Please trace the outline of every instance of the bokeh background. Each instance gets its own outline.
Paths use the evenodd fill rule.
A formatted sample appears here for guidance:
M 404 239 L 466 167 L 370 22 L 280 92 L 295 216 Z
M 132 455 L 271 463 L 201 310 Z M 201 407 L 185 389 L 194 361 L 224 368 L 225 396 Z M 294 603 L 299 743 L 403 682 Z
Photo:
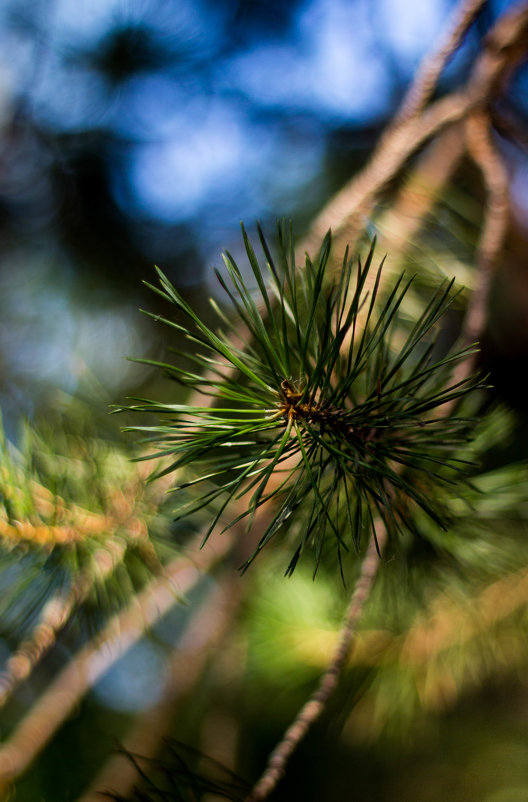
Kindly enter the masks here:
M 137 307 L 156 304 L 140 283 L 153 277 L 153 263 L 162 267 L 177 285 L 199 300 L 224 246 L 239 253 L 239 220 L 250 226 L 258 219 L 272 232 L 277 216 L 292 217 L 300 236 L 315 213 L 367 158 L 421 59 L 445 23 L 453 2 L 442 0 L 416 4 L 410 0 L 247 0 L 177 0 L 3 0 L 0 10 L 0 397 L 9 422 L 21 414 L 32 416 L 52 401 L 55 387 L 74 394 L 88 377 L 98 382 L 113 402 L 146 378 L 122 358 L 126 353 L 140 356 L 157 348 L 155 328 L 137 313 Z M 487 5 L 442 79 L 442 90 L 461 82 L 486 30 L 508 2 L 494 0 Z M 528 209 L 526 155 L 510 146 L 507 157 L 518 161 L 513 196 L 525 217 Z M 524 70 L 506 98 L 526 120 L 528 87 Z
M 0 5 L 0 402 L 10 435 L 16 440 L 20 417 L 42 421 L 61 399 L 79 394 L 94 404 L 94 416 L 104 416 L 108 405 L 159 383 L 159 376 L 124 357 L 158 356 L 166 348 L 160 332 L 138 308 L 156 309 L 156 297 L 141 284 L 154 278 L 153 265 L 158 264 L 195 305 L 216 289 L 210 275 L 224 248 L 240 253 L 239 220 L 251 227 L 258 218 L 270 232 L 277 217 L 293 218 L 299 237 L 328 199 L 365 163 L 422 59 L 455 6 L 447 0 L 180 0 L 2 0 Z M 313 767 L 306 778 L 306 764 L 294 759 L 288 799 L 317 783 L 326 800 L 351 799 L 348 746 L 354 750 L 354 783 L 360 800 L 528 802 L 528 773 L 525 746 L 528 687 L 517 682 L 480 691 L 419 736 L 364 744 L 351 740 L 332 753 L 331 738 L 307 741 Z M 69 722 L 16 798 L 54 800 L 73 799 L 102 756 L 93 745 L 94 732 L 106 732 L 105 749 L 123 731 L 130 715 L 151 701 L 165 660 L 160 650 L 141 643 L 126 667 L 120 664 L 98 685 L 79 722 Z M 528 314 L 528 286 L 514 263 L 518 312 L 490 338 L 488 358 L 500 392 L 524 414 L 525 400 L 516 378 L 528 355 Z M 320 666 L 310 664 L 303 675 L 284 663 L 287 680 L 283 690 L 266 681 L 269 653 L 253 670 L 243 726 L 263 710 L 252 698 L 273 693 L 286 718 L 302 701 Z M 499 141 L 512 176 L 512 237 L 522 253 L 528 221 L 528 158 L 526 149 L 505 139 Z M 489 27 L 510 2 L 490 0 L 442 78 L 441 92 L 462 83 Z M 474 248 L 482 186 L 467 165 L 459 172 L 457 203 L 467 210 L 464 247 Z M 315 596 L 311 582 L 299 582 L 298 607 L 307 620 L 339 620 L 330 598 Z M 528 69 L 521 69 L 500 102 L 528 130 Z M 250 615 L 256 628 L 269 619 L 278 630 L 276 587 Z M 74 779 L 63 767 L 73 752 L 87 755 Z M 345 690 L 352 701 L 360 675 L 354 675 Z M 324 786 L 329 774 L 336 777 L 335 787 Z M 267 750 L 267 733 L 262 734 L 262 754 Z M 218 725 L 225 739 L 230 726 Z

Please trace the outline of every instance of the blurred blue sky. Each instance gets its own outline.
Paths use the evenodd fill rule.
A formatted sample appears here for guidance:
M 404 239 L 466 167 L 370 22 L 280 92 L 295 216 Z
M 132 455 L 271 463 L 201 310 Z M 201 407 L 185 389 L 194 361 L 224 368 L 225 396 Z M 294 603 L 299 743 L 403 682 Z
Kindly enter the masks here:
M 156 261 L 181 286 L 199 283 L 207 266 L 218 263 L 222 247 L 236 248 L 240 219 L 251 225 L 258 217 L 269 227 L 277 216 L 293 217 L 299 231 L 349 176 L 361 166 L 401 97 L 424 53 L 431 47 L 455 3 L 451 0 L 292 0 L 72 0 L 4 0 L 0 5 L 0 244 L 0 363 L 5 367 L 11 406 L 21 397 L 35 399 L 33 390 L 17 389 L 22 376 L 75 390 L 83 366 L 116 393 L 130 374 L 116 363 L 124 353 L 138 353 L 138 342 L 151 342 L 142 323 L 129 310 L 137 307 L 135 291 Z M 443 86 L 461 81 L 485 29 L 508 1 L 492 0 L 443 78 Z M 110 300 L 112 282 L 119 287 Z
M 386 118 L 419 61 L 447 17 L 452 3 L 447 0 L 309 0 L 292 4 L 287 11 L 277 3 L 265 10 L 264 4 L 186 0 L 171 3 L 118 0 L 60 0 L 35 4 L 5 0 L 0 11 L 4 79 L 15 102 L 24 101 L 24 109 L 45 129 L 68 135 L 104 128 L 121 140 L 120 154 L 112 166 L 112 192 L 127 214 L 170 222 L 187 220 L 204 213 L 212 226 L 257 217 L 284 194 L 284 207 L 293 205 L 288 186 L 300 191 L 321 171 L 326 130 L 342 125 L 363 125 Z M 121 75 L 106 69 L 118 56 L 131 61 L 129 71 L 124 63 Z

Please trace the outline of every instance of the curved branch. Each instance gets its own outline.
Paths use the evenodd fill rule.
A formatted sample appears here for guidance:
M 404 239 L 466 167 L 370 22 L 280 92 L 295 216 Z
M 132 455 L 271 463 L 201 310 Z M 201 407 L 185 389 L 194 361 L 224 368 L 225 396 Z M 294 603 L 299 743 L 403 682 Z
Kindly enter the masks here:
M 501 17 L 486 38 L 483 51 L 477 59 L 465 89 L 450 94 L 431 105 L 418 116 L 407 119 L 393 129 L 381 141 L 365 168 L 351 179 L 330 201 L 315 219 L 303 244 L 304 250 L 313 251 L 329 228 L 333 229 L 335 240 L 337 235 L 353 244 L 375 204 L 381 192 L 390 180 L 394 178 L 414 153 L 429 139 L 439 131 L 486 105 L 526 55 L 528 44 L 528 4 L 523 2 Z
M 420 66 L 410 87 L 405 96 L 395 117 L 388 130 L 419 113 L 424 107 L 432 96 L 444 67 L 459 47 L 464 36 L 487 0 L 465 0 L 455 8 L 453 15 L 449 22 L 445 33 L 438 43 L 436 48 L 426 55 Z

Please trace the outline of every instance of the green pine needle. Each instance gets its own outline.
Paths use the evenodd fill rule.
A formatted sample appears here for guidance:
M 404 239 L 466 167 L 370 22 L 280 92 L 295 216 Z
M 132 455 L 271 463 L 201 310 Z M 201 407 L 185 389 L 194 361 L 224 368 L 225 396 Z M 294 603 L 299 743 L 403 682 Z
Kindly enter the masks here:
M 155 477 L 183 468 L 194 476 L 184 484 L 197 492 L 193 500 L 177 512 L 182 518 L 221 498 L 203 541 L 219 526 L 226 529 L 242 519 L 250 523 L 259 507 L 272 502 L 270 523 L 244 569 L 278 531 L 294 527 L 298 542 L 286 573 L 291 573 L 305 547 L 313 545 L 317 565 L 328 539 L 333 541 L 339 558 L 351 547 L 356 551 L 367 536 L 376 536 L 375 520 L 381 520 L 391 536 L 407 530 L 413 508 L 423 510 L 438 526 L 446 528 L 449 518 L 436 490 L 455 479 L 468 468 L 456 455 L 471 436 L 471 421 L 442 413 L 442 405 L 456 403 L 482 383 L 475 376 L 454 384 L 449 381 L 454 366 L 474 353 L 475 347 L 435 359 L 434 334 L 438 321 L 453 301 L 452 282 L 440 285 L 396 352 L 393 347 L 394 331 L 402 332 L 399 310 L 413 280 L 401 276 L 386 298 L 380 300 L 381 264 L 370 294 L 365 285 L 373 263 L 374 243 L 364 263 L 345 254 L 339 279 L 332 284 L 326 279 L 332 239 L 328 233 L 314 262 L 307 255 L 303 269 L 295 266 L 291 230 L 279 223 L 278 256 L 275 261 L 259 227 L 259 236 L 265 259 L 261 266 L 243 227 L 244 242 L 256 288 L 253 292 L 230 253 L 224 256 L 228 279 L 216 272 L 237 317 L 249 331 L 245 351 L 233 343 L 231 317 L 212 304 L 219 317 L 219 329 L 210 329 L 185 301 L 159 269 L 160 288 L 151 287 L 177 309 L 177 322 L 153 316 L 175 328 L 193 344 L 195 369 L 146 360 L 190 388 L 212 397 L 210 407 L 163 404 L 140 398 L 130 409 L 162 415 L 164 422 L 134 427 L 159 448 L 153 456 L 169 457 Z

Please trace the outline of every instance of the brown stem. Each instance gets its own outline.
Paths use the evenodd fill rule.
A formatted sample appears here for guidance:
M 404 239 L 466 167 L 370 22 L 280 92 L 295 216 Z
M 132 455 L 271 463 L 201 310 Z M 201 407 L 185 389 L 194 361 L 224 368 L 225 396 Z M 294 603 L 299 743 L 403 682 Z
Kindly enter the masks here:
M 405 120 L 382 139 L 365 168 L 348 182 L 330 201 L 315 219 L 303 244 L 303 250 L 314 251 L 329 228 L 333 229 L 335 239 L 337 235 L 353 245 L 386 184 L 397 175 L 414 153 L 429 139 L 439 131 L 465 117 L 491 100 L 516 67 L 526 56 L 528 32 L 528 4 L 522 2 L 503 14 L 486 38 L 483 50 L 476 61 L 465 89 L 451 94 L 434 103 L 418 116 Z
M 376 544 L 375 538 L 371 539 L 360 573 L 347 609 L 338 644 L 331 661 L 321 679 L 317 689 L 301 709 L 294 721 L 288 728 L 270 756 L 266 769 L 245 802 L 260 802 L 270 795 L 283 775 L 289 758 L 309 729 L 323 711 L 329 698 L 335 689 L 355 636 L 359 620 L 365 603 L 368 598 L 376 576 L 380 562 L 379 552 L 384 548 L 385 532 L 380 525 Z
M 233 582 L 232 578 L 225 580 L 208 598 L 191 620 L 170 660 L 167 683 L 161 700 L 138 717 L 124 744 L 125 753 L 139 755 L 141 759 L 152 757 L 158 750 L 164 734 L 168 731 L 178 706 L 182 699 L 188 695 L 197 684 L 216 647 L 220 645 L 227 632 L 240 596 L 240 583 Z M 125 797 L 130 794 L 138 774 L 136 764 L 131 762 L 124 753 L 111 758 L 77 802 L 101 802 L 103 792 L 110 788 L 113 794 Z
M 185 557 L 179 557 L 167 566 L 163 577 L 157 578 L 135 597 L 129 607 L 112 617 L 97 638 L 79 650 L 34 704 L 7 741 L 0 748 L 0 792 L 10 780 L 20 775 L 43 748 L 89 689 L 107 671 L 109 667 L 143 636 L 145 630 L 162 617 L 178 600 L 177 594 L 187 593 L 213 564 L 226 555 L 231 546 L 234 533 L 223 536 L 205 550 L 200 551 L 198 538 Z M 190 552 L 194 556 L 190 562 Z
M 465 342 L 471 342 L 478 338 L 484 327 L 491 280 L 506 235 L 509 216 L 509 182 L 507 170 L 493 140 L 489 118 L 483 110 L 470 116 L 466 122 L 466 136 L 468 151 L 481 171 L 487 194 L 484 219 L 477 254 L 478 281 L 467 310 L 462 333 L 462 337 Z
M 432 96 L 444 67 L 458 48 L 464 36 L 487 0 L 464 0 L 454 10 L 453 16 L 449 21 L 446 32 L 440 39 L 435 48 L 425 56 L 411 84 L 389 129 L 414 116 L 422 110 Z

